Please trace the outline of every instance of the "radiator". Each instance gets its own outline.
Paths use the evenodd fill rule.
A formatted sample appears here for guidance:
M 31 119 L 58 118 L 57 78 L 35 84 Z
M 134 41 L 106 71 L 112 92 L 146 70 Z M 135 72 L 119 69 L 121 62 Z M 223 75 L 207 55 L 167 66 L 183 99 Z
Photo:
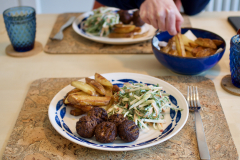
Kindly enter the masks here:
M 240 0 L 210 0 L 209 4 L 206 6 L 205 11 L 209 12 L 218 11 L 240 11 Z

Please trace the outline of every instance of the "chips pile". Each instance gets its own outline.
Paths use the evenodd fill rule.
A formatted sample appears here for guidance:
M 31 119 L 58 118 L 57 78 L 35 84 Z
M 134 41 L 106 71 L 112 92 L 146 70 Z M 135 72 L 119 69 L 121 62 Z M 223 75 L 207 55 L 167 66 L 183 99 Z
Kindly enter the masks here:
M 218 40 L 213 40 L 206 38 L 198 38 L 194 41 L 191 40 L 184 35 L 179 33 L 169 40 L 166 46 L 161 48 L 161 51 L 172 55 L 184 57 L 202 57 L 209 56 L 215 54 L 218 48 L 223 42 L 224 41 Z
M 114 85 L 105 78 L 99 74 L 95 72 L 95 79 L 85 78 L 85 82 L 78 81 L 74 81 L 70 84 L 75 87 L 74 89 L 67 93 L 67 94 L 64 99 L 64 104 L 70 106 L 74 107 L 76 109 L 71 110 L 70 114 L 76 116 L 82 115 L 90 110 L 95 106 L 98 106 L 106 109 L 110 108 L 114 101 L 113 91 L 114 92 L 115 92 L 119 90 L 118 86 Z

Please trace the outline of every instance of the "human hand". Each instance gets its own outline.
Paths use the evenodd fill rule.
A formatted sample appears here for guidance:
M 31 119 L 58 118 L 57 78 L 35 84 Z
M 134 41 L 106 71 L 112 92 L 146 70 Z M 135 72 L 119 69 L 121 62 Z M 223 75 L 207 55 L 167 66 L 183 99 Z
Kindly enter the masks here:
M 181 25 L 183 22 L 183 18 L 177 8 L 173 0 L 145 0 L 140 7 L 140 16 L 144 22 L 145 22 L 151 25 L 157 29 L 159 29 L 162 31 L 167 31 L 172 35 L 176 35 L 178 31 L 179 33 L 181 30 Z
M 181 0 L 174 0 L 174 2 L 179 11 L 180 11 L 182 5 Z

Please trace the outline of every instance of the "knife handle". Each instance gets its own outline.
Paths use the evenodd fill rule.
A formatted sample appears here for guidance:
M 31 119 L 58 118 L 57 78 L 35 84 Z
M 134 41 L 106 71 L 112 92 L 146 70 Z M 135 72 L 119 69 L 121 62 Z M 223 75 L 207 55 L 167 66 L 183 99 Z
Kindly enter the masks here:
M 65 29 L 67 27 L 72 24 L 72 23 L 75 19 L 74 15 L 73 17 L 70 18 L 61 28 L 61 30 Z
M 196 129 L 196 133 L 198 145 L 199 152 L 200 154 L 200 158 L 203 160 L 210 160 L 210 156 L 206 140 L 205 136 L 204 129 L 201 117 L 199 112 L 197 111 L 195 111 L 195 117 Z

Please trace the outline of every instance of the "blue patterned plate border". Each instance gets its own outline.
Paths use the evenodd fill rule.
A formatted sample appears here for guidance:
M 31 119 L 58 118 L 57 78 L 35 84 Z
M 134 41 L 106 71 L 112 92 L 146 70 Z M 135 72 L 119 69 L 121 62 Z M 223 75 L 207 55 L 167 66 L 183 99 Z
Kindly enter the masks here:
M 139 138 L 135 142 L 127 143 L 124 142 L 119 139 L 116 140 L 112 143 L 103 144 L 98 142 L 93 138 L 89 139 L 80 137 L 76 132 L 75 126 L 76 122 L 80 117 L 75 117 L 69 114 L 70 108 L 65 106 L 63 103 L 63 99 L 67 92 L 74 88 L 70 85 L 61 90 L 53 99 L 50 104 L 48 113 L 50 121 L 54 128 L 64 137 L 75 143 L 91 148 L 102 150 L 115 151 L 120 151 L 135 150 L 144 148 L 152 146 L 163 142 L 170 138 L 180 131 L 185 124 L 187 120 L 189 111 L 187 105 L 187 103 L 183 95 L 174 87 L 168 83 L 159 79 L 150 76 L 132 73 L 111 73 L 107 74 L 101 74 L 114 84 L 118 85 L 120 88 L 124 83 L 129 82 L 149 84 L 158 84 L 163 87 L 163 90 L 170 94 L 169 98 L 172 106 L 177 107 L 183 108 L 183 111 L 177 111 L 170 109 L 165 115 L 166 120 L 167 122 L 164 127 L 164 131 L 162 132 L 152 129 L 148 132 L 141 130 Z M 94 78 L 93 76 L 89 78 Z

